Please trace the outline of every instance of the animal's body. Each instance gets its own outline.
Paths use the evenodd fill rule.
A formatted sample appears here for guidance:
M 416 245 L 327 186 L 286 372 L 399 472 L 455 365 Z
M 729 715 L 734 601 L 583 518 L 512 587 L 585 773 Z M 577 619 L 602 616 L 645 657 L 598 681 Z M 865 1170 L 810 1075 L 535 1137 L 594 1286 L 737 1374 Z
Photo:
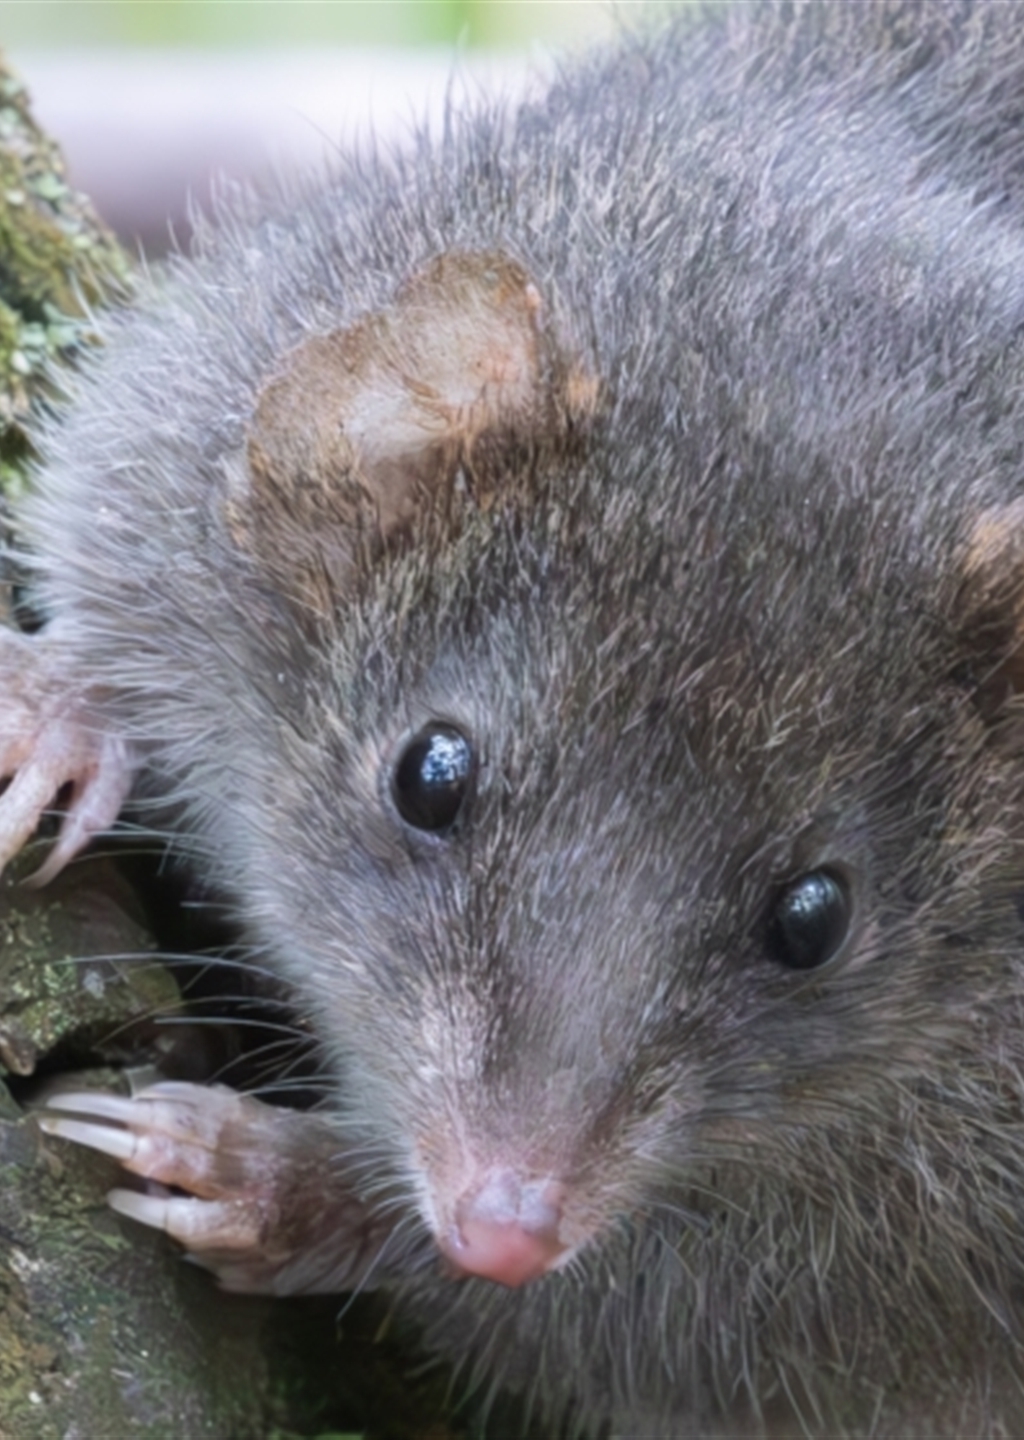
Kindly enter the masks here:
M 15 648 L 35 666 L 9 723 L 15 780 L 0 810 L 12 846 L 58 778 L 91 776 L 90 737 L 104 736 L 94 824 L 114 809 L 128 773 L 142 766 L 185 807 L 182 842 L 232 899 L 264 962 L 291 982 L 338 1078 L 323 1115 L 279 1117 L 195 1088 L 133 1103 L 83 1101 L 88 1138 L 121 1149 L 133 1167 L 237 1203 L 219 1211 L 124 1202 L 202 1249 L 229 1284 L 326 1289 L 369 1275 L 393 1287 L 432 1345 L 531 1395 L 538 1416 L 625 1435 L 1021 1433 L 1024 1373 L 1024 752 L 1017 645 L 1024 600 L 1024 14 L 1016 4 L 906 3 L 731 5 L 716 17 L 670 23 L 573 69 L 538 103 L 453 117 L 443 141 L 340 168 L 327 185 L 231 219 L 115 332 L 67 418 L 45 435 L 46 464 L 24 516 L 52 629 Z M 55 721 L 76 722 L 85 760 L 41 763 Z M 198 1161 L 188 1136 L 210 1125 L 210 1151 Z

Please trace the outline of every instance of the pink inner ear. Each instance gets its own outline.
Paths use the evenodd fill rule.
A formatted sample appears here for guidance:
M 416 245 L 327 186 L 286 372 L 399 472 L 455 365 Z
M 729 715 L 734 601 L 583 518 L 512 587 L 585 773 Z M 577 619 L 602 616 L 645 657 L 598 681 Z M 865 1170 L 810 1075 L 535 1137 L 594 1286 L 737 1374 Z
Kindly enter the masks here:
M 317 613 L 328 612 L 347 591 L 369 552 L 354 537 L 369 534 L 392 544 L 413 531 L 413 522 L 440 497 L 447 515 L 461 474 L 475 503 L 486 504 L 516 479 L 512 456 L 565 445 L 597 408 L 599 384 L 559 346 L 539 291 L 521 264 L 500 253 L 450 252 L 435 258 L 404 283 L 389 306 L 362 316 L 346 327 L 307 340 L 284 356 L 279 370 L 260 390 L 249 432 L 246 460 L 225 498 L 225 519 L 232 542 L 250 555 L 276 588 Z
M 284 367 L 261 392 L 250 435 L 249 452 L 254 506 L 258 509 L 269 500 L 293 505 L 297 496 L 344 521 L 351 507 L 353 484 L 372 506 L 384 533 L 407 519 L 424 494 L 449 481 L 458 463 L 471 463 L 479 438 L 499 431 L 526 435 L 550 422 L 552 378 L 545 380 L 544 351 L 539 293 L 521 266 L 499 255 L 455 253 L 438 257 L 402 287 L 393 305 L 330 334 L 309 340 L 286 356 Z
M 972 670 L 982 677 L 981 696 L 984 708 L 998 708 L 1008 695 L 1024 693 L 1024 501 L 1016 500 L 981 510 L 970 529 L 962 569 L 962 583 L 958 599 L 960 626 Z
M 972 525 L 969 538 L 966 567 L 967 572 L 978 574 L 1018 563 L 1024 558 L 1024 500 L 1017 499 L 1003 505 L 991 506 L 980 512 Z
M 372 345 L 363 346 L 351 371 L 340 419 L 355 453 L 360 482 L 373 499 L 384 530 L 405 520 L 422 495 L 449 481 L 458 462 L 472 467 L 475 443 L 484 435 L 500 431 L 527 432 L 544 422 L 541 374 L 540 299 L 524 272 L 492 257 L 444 256 L 411 281 L 374 328 Z

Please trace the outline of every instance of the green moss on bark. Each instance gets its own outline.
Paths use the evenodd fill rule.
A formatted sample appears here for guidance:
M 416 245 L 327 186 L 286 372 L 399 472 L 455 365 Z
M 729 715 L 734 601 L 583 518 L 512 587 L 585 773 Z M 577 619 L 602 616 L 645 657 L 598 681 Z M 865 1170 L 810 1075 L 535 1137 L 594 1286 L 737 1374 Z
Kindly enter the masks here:
M 124 300 L 131 290 L 131 269 L 127 257 L 86 198 L 68 185 L 60 150 L 33 121 L 25 88 L 0 57 L 0 490 L 9 497 L 23 488 L 31 448 L 26 428 L 33 411 L 55 393 L 60 364 L 73 362 L 81 352 L 99 341 L 92 311 L 98 304 Z

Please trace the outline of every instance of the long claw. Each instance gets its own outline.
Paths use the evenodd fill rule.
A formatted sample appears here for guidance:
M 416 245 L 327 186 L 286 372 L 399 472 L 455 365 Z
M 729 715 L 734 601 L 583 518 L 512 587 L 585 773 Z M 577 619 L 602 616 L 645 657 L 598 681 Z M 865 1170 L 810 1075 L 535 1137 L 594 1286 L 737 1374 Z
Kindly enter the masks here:
M 169 1234 L 173 1232 L 169 1222 L 170 1204 L 168 1198 L 122 1189 L 115 1189 L 108 1192 L 107 1201 L 111 1208 L 118 1213 L 147 1226 Z
M 165 1233 L 186 1247 L 191 1257 L 202 1265 L 204 1252 L 246 1252 L 257 1248 L 260 1238 L 260 1225 L 253 1206 L 236 1202 L 208 1201 L 190 1197 L 166 1197 L 116 1189 L 108 1193 L 107 1201 L 115 1211 L 137 1222 Z
M 44 1123 L 50 1119 L 52 1111 L 89 1114 L 127 1124 L 134 1114 L 134 1101 L 130 1098 L 99 1091 L 57 1092 L 47 1102 L 47 1110 L 40 1116 L 40 1123 L 47 1127 Z
M 0 778 L 10 781 L 0 800 L 0 869 L 12 858 L 35 831 L 48 806 L 65 786 L 73 787 L 56 845 L 33 879 L 38 885 L 53 877 L 94 835 L 112 826 L 131 788 L 135 762 L 125 741 L 107 732 L 90 708 L 88 696 L 73 682 L 69 657 L 61 648 L 59 639 L 45 633 L 30 637 L 0 628 Z
M 357 1282 L 371 1264 L 393 1221 L 374 1216 L 354 1194 L 345 1173 L 336 1129 L 324 1116 L 278 1109 L 220 1086 L 200 1086 L 184 1082 L 160 1082 L 131 1098 L 92 1091 L 52 1093 L 38 1119 L 45 1133 L 81 1144 L 117 1159 L 124 1168 L 160 1186 L 145 1193 L 119 1188 L 108 1195 L 110 1206 L 127 1217 L 167 1234 L 187 1248 L 188 1258 L 214 1273 L 223 1287 L 240 1292 L 285 1294 L 333 1292 Z M 188 1193 L 168 1194 L 164 1186 Z
M 43 812 L 54 796 L 62 781 L 55 786 L 53 776 L 33 765 L 17 771 L 0 800 L 0 865 L 6 864 L 21 848 L 36 830 Z
M 39 1125 L 46 1133 L 81 1144 L 119 1160 L 130 1169 L 134 1169 L 133 1161 L 137 1150 L 137 1140 L 126 1131 L 107 1126 L 91 1125 L 86 1122 L 45 1115 L 39 1118 Z
M 76 782 L 63 818 L 59 835 L 46 860 L 29 878 L 28 883 L 40 887 L 53 879 L 75 855 L 85 848 L 95 836 L 109 830 L 115 823 L 130 793 L 134 771 L 127 748 L 119 737 L 97 736 L 98 753 L 94 765 Z
M 53 1094 L 38 1121 L 45 1131 L 113 1156 L 134 1174 L 213 1198 L 224 1192 L 225 1186 L 240 1189 L 243 1178 L 231 1164 L 230 1128 L 251 1108 L 256 1118 L 251 1124 L 256 1131 L 265 1112 L 276 1120 L 278 1113 L 221 1087 L 202 1087 L 185 1084 L 162 1083 L 147 1088 L 132 1098 L 89 1091 Z M 252 1147 L 257 1167 L 260 1153 L 258 1145 Z

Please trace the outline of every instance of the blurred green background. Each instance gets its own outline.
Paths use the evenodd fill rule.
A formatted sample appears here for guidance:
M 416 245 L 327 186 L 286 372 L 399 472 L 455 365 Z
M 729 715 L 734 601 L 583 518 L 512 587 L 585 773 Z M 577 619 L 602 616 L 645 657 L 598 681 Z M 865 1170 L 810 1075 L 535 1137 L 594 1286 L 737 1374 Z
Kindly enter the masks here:
M 462 43 L 471 47 L 506 48 L 532 42 L 566 44 L 607 31 L 613 25 L 613 7 L 604 0 L 0 0 L 0 43 L 8 47 L 120 45 L 165 46 L 258 47 L 371 44 L 406 45 Z M 647 7 L 648 0 L 619 1 L 624 13 Z
M 63 146 L 71 183 L 91 196 L 99 211 L 128 244 L 156 256 L 173 243 L 188 244 L 192 209 L 205 209 L 222 178 L 248 182 L 321 164 L 332 147 L 346 149 L 370 130 L 384 143 L 405 143 L 414 121 L 431 125 L 441 117 L 453 66 L 467 100 L 480 88 L 515 95 L 550 70 L 552 52 L 570 52 L 627 25 L 689 0 L 0 0 L 0 49 L 27 85 L 38 122 Z

